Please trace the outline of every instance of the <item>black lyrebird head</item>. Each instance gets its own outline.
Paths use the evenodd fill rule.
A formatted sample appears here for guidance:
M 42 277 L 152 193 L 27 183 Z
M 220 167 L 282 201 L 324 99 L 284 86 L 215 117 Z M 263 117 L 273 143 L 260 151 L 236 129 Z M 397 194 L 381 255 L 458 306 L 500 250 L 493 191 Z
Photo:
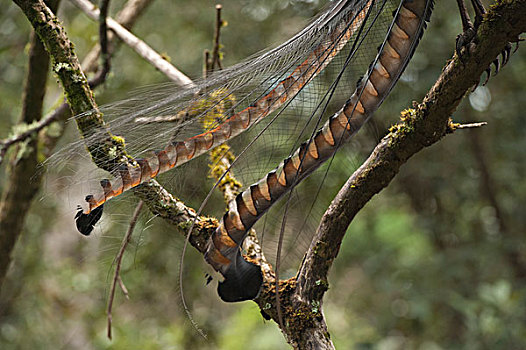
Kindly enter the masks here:
M 85 236 L 89 236 L 93 229 L 95 224 L 99 221 L 102 215 L 103 209 L 103 205 L 102 205 L 92 210 L 89 214 L 85 214 L 80 206 L 78 207 L 79 211 L 75 215 L 76 226 L 79 232 Z

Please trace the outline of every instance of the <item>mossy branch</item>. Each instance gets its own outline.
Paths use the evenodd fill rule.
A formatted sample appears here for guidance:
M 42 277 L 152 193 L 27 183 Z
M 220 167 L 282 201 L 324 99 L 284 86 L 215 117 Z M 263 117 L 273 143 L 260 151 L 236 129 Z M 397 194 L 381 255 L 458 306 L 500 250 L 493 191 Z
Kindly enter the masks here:
M 13 0 L 21 8 L 45 46 L 53 60 L 53 70 L 59 78 L 62 84 L 69 104 L 73 114 L 78 115 L 76 119 L 77 125 L 83 137 L 88 137 L 95 134 L 103 141 L 95 145 L 89 145 L 88 149 L 96 165 L 103 169 L 111 171 L 120 163 L 134 161 L 125 152 L 123 139 L 112 135 L 107 129 L 101 114 L 97 107 L 86 79 L 80 67 L 78 59 L 64 29 L 58 19 L 42 0 Z M 154 181 L 148 184 L 140 186 L 136 191 L 139 197 L 143 199 L 153 213 L 157 214 L 178 226 L 183 226 L 194 221 L 195 213 L 192 208 L 180 207 L 185 205 L 179 202 L 155 181 Z M 217 221 L 204 218 L 198 220 L 197 229 L 190 240 L 199 250 L 204 249 L 204 244 L 209 235 L 217 225 Z

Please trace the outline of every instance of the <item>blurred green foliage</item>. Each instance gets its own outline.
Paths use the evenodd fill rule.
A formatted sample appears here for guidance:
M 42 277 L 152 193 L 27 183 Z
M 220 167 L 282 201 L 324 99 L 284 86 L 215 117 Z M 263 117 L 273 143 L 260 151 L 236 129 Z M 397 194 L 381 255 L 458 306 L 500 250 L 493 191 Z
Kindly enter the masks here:
M 526 179 L 526 113 L 526 70 L 525 49 L 519 49 L 505 68 L 462 104 L 453 117 L 456 122 L 488 121 L 489 125 L 481 129 L 459 131 L 409 160 L 390 186 L 363 208 L 350 227 L 330 276 L 330 288 L 323 305 L 332 338 L 339 349 L 526 349 Z M 26 221 L 26 229 L 17 245 L 12 266 L 0 298 L 0 349 L 272 349 L 288 347 L 275 324 L 263 320 L 255 303 L 225 304 L 216 296 L 214 283 L 206 287 L 204 274 L 207 269 L 200 255 L 190 250 L 185 259 L 185 296 L 195 321 L 209 336 L 206 341 L 197 334 L 181 305 L 177 269 L 183 242 L 174 228 L 144 212 L 123 262 L 122 277 L 131 295 L 128 301 L 118 291 L 113 313 L 113 342 L 106 339 L 106 302 L 112 274 L 112 262 L 134 206 L 124 203 L 94 238 L 86 239 L 75 233 L 68 203 L 53 200 L 46 185 Z M 401 109 L 422 98 L 453 51 L 460 23 L 454 0 L 438 2 L 428 29 L 402 81 L 376 115 L 374 123 L 344 152 L 353 152 L 355 166 L 364 159 Z M 170 58 L 173 64 L 193 78 L 201 75 L 203 50 L 211 47 L 214 24 L 214 2 L 202 0 L 186 1 L 154 1 L 132 31 Z M 269 46 L 278 44 L 300 29 L 324 5 L 314 1 L 238 0 L 223 3 L 223 17 L 229 25 L 221 31 L 225 65 L 231 65 Z M 29 25 L 17 6 L 3 4 L 0 15 L 0 137 L 6 137 L 21 113 L 21 95 L 26 68 Z M 113 60 L 112 75 L 96 97 L 100 104 L 125 97 L 127 90 L 166 79 L 124 45 Z M 97 40 L 97 26 L 66 1 L 58 12 L 81 58 Z M 340 152 L 334 164 L 336 172 L 328 191 L 319 198 L 324 207 L 352 171 L 348 155 Z M 45 99 L 48 112 L 62 94 L 53 76 Z M 186 192 L 202 191 L 198 183 Z M 114 13 L 123 1 L 113 1 Z M 4 185 L 4 175 L 0 176 L 0 190 Z M 72 131 L 67 139 L 78 137 Z

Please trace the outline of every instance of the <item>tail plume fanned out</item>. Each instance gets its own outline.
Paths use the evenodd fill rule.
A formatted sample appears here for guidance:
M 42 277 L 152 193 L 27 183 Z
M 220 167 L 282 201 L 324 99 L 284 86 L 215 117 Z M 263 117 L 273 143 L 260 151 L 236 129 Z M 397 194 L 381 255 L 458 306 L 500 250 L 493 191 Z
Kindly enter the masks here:
M 217 290 L 219 295 L 224 302 L 237 302 L 256 299 L 263 281 L 263 278 L 260 266 L 245 260 L 238 251 L 235 260 L 223 274 L 225 278 L 224 282 L 219 282 Z
M 102 217 L 103 209 L 103 205 L 102 205 L 92 210 L 87 214 L 84 213 L 82 208 L 79 207 L 76 215 L 75 216 L 76 227 L 80 233 L 86 236 L 89 236 L 93 230 L 95 225 L 100 219 Z

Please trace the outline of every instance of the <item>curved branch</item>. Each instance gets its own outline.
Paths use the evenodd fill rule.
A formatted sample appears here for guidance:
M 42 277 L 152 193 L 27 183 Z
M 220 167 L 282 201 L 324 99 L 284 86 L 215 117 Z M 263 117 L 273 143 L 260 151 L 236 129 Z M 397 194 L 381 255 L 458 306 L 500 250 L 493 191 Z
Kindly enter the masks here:
M 341 242 L 349 225 L 354 217 L 372 197 L 386 187 L 398 172 L 401 166 L 419 151 L 437 142 L 447 134 L 456 130 L 448 117 L 453 113 L 464 96 L 473 86 L 478 84 L 481 75 L 485 70 L 505 48 L 508 42 L 517 40 L 518 35 L 526 31 L 526 0 L 502 1 L 493 6 L 478 29 L 476 41 L 478 45 L 471 45 L 468 56 L 463 62 L 456 56 L 447 64 L 438 80 L 415 110 L 402 112 L 401 122 L 390 129 L 390 133 L 384 137 L 364 164 L 351 176 L 335 198 L 323 217 L 316 234 L 298 275 L 296 295 L 300 300 L 320 300 L 327 288 L 327 274 L 338 253 Z

